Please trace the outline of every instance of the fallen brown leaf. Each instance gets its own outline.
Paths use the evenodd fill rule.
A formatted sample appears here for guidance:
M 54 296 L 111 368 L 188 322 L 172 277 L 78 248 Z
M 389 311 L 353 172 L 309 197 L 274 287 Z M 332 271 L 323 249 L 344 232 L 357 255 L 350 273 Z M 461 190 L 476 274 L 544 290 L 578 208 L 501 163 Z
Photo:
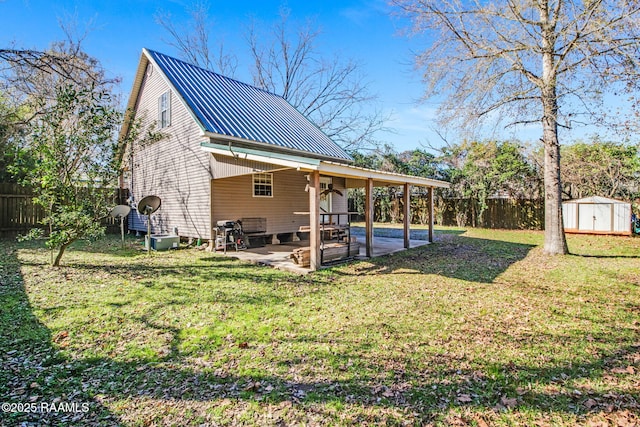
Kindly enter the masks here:
M 390 398 L 390 397 L 394 397 L 394 395 L 395 395 L 393 391 L 389 389 L 386 389 L 382 394 L 382 396 Z
M 244 391 L 258 391 L 260 386 L 260 382 L 250 382 L 244 387 Z
M 509 398 L 505 396 L 502 396 L 500 401 L 503 406 L 510 409 L 515 407 L 516 405 L 517 407 L 517 399 L 515 398 Z
M 462 395 L 458 395 L 456 400 L 460 403 L 468 403 L 472 401 L 472 399 L 470 395 L 468 394 L 460 394 Z
M 593 399 L 590 398 L 584 402 L 584 406 L 588 409 L 590 409 L 596 406 L 597 404 L 597 402 Z
M 626 367 L 618 367 L 611 369 L 611 372 L 617 374 L 634 374 L 635 372 L 635 368 L 632 366 L 630 365 Z
M 68 338 L 69 334 L 68 331 L 62 331 L 58 333 L 52 338 L 52 341 L 55 343 L 59 343 L 59 342 L 64 340 L 64 339 Z

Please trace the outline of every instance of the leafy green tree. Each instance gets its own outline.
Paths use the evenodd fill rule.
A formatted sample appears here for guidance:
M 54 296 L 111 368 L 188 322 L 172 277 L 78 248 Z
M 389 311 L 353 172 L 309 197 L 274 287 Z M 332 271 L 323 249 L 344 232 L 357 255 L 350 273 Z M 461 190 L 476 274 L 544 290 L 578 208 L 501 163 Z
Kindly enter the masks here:
M 106 191 L 116 183 L 117 170 L 113 161 L 115 151 L 114 136 L 122 116 L 117 110 L 109 93 L 95 86 L 81 87 L 71 84 L 63 84 L 56 88 L 56 100 L 38 122 L 33 125 L 29 140 L 29 150 L 36 162 L 36 167 L 27 171 L 25 181 L 37 194 L 35 202 L 45 208 L 49 215 L 42 221 L 50 227 L 46 245 L 58 251 L 52 265 L 58 266 L 67 247 L 76 240 L 84 238 L 96 238 L 105 232 L 100 220 L 108 213 L 106 206 Z M 29 237 L 38 236 L 37 231 L 33 231 Z
M 69 41 L 57 43 L 47 52 L 13 50 L 0 52 L 0 59 L 9 65 L 2 76 L 4 84 L 11 89 L 11 100 L 25 112 L 20 124 L 22 132 L 17 136 L 20 156 L 27 161 L 13 161 L 12 170 L 23 176 L 21 183 L 31 188 L 36 195 L 34 201 L 45 209 L 47 215 L 43 222 L 48 228 L 46 246 L 58 250 L 52 265 L 58 266 L 67 247 L 77 239 L 97 237 L 105 231 L 100 222 L 108 212 L 105 190 L 115 188 L 117 181 L 116 131 L 123 117 L 117 107 L 117 102 L 111 95 L 113 80 L 106 79 L 98 61 L 85 54 L 77 43 Z M 43 229 L 31 230 L 26 237 L 31 238 L 43 235 Z
M 368 154 L 360 151 L 350 152 L 354 160 L 354 166 L 378 170 L 382 168 L 383 159 L 381 155 L 376 151 L 369 152 Z
M 420 149 L 410 150 L 400 153 L 395 152 L 391 146 L 385 146 L 383 150 L 377 150 L 368 154 L 357 152 L 352 154 L 355 160 L 355 165 L 372 169 L 438 179 L 449 180 L 449 169 L 440 159 L 432 154 Z M 374 187 L 375 211 L 376 220 L 384 222 L 389 221 L 393 222 L 400 221 L 401 217 L 400 201 L 402 192 L 399 187 L 391 186 L 385 187 Z M 427 219 L 427 209 L 424 197 L 426 193 L 425 189 L 420 187 L 412 187 L 413 196 L 422 196 L 415 199 L 416 206 L 417 216 L 420 221 L 424 223 Z M 364 210 L 364 191 L 360 189 L 351 189 L 349 195 L 354 204 L 353 208 L 359 211 Z M 437 193 L 435 199 L 436 209 L 440 203 L 441 197 Z
M 591 142 L 579 142 L 563 147 L 561 160 L 562 180 L 564 187 L 564 193 L 570 198 L 577 198 L 598 195 L 630 200 L 640 197 L 640 154 L 638 145 L 601 141 L 596 139 Z
M 8 98 L 5 94 L 0 92 L 0 182 L 16 182 L 20 179 L 16 174 L 16 170 L 14 166 L 20 163 L 23 159 L 23 152 L 21 149 L 21 139 L 23 128 L 20 124 L 20 108 L 15 106 Z
M 533 198 L 538 197 L 541 191 L 541 180 L 534 165 L 527 157 L 523 147 L 513 142 L 479 141 L 465 141 L 465 142 L 447 147 L 443 151 L 443 160 L 449 164 L 452 187 L 450 191 L 450 196 L 474 200 L 474 218 L 479 218 L 487 207 L 487 198 L 494 196 L 501 196 L 517 198 Z
M 390 151 L 385 154 L 386 161 L 394 167 L 392 171 L 409 175 L 445 180 L 449 180 L 449 174 L 448 169 L 439 158 L 432 154 L 420 149 L 415 149 L 397 153 Z
M 98 61 L 85 53 L 81 47 L 81 41 L 84 36 L 73 36 L 70 28 L 63 25 L 63 29 L 69 40 L 52 43 L 51 48 L 44 51 L 11 47 L 0 48 L 0 182 L 20 182 L 24 177 L 24 172 L 34 167 L 28 136 L 32 130 L 41 120 L 55 102 L 57 89 L 63 84 L 72 84 L 79 87 L 88 87 L 92 85 L 97 88 L 107 88 L 118 81 L 114 79 L 107 79 Z

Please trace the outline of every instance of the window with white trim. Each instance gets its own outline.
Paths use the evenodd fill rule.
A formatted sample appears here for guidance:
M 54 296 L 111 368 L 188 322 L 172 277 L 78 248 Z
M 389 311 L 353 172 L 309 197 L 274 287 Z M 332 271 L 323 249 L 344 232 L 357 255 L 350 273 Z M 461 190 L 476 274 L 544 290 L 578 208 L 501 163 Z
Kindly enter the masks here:
M 273 197 L 273 173 L 257 173 L 253 175 L 253 197 Z
M 158 125 L 159 129 L 162 129 L 171 126 L 171 92 L 167 91 L 160 96 L 158 102 Z

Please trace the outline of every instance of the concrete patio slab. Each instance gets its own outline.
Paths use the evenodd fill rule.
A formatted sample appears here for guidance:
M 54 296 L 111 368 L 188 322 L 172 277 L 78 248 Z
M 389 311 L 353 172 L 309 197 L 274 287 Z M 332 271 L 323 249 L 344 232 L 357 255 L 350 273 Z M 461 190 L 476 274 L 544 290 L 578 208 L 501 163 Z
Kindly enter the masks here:
M 299 274 L 306 274 L 310 272 L 310 269 L 304 268 L 293 262 L 290 256 L 294 250 L 303 247 L 309 246 L 309 241 L 300 241 L 277 244 L 268 244 L 262 247 L 250 248 L 238 251 L 228 250 L 225 256 L 229 256 L 260 265 L 264 265 Z M 373 240 L 373 256 L 377 257 L 405 250 L 403 238 L 393 237 L 385 237 L 381 236 L 376 233 Z M 356 259 L 368 259 L 366 256 L 366 249 L 364 244 L 365 238 L 364 234 L 360 234 L 356 228 L 351 234 L 361 243 L 360 252 Z M 426 240 L 416 239 L 411 239 L 410 244 L 411 248 L 422 246 L 430 243 Z M 219 255 L 223 252 L 217 252 Z

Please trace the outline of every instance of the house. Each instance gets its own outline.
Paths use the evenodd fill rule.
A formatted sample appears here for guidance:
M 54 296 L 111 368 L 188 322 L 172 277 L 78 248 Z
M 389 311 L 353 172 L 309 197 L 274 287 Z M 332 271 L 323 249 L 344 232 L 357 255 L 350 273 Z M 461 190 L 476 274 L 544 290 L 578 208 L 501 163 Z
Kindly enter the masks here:
M 632 235 L 631 213 L 631 204 L 627 202 L 617 200 L 599 196 L 593 196 L 580 199 L 566 201 L 562 203 L 564 230 L 568 233 L 600 234 L 623 235 Z
M 257 232 L 273 240 L 310 238 L 311 270 L 319 267 L 321 258 L 320 223 L 328 220 L 340 225 L 346 221 L 347 201 L 347 188 L 365 187 L 368 195 L 366 254 L 373 248 L 372 190 L 375 185 L 404 185 L 408 197 L 410 185 L 432 188 L 449 186 L 446 182 L 354 167 L 350 156 L 282 97 L 154 51 L 143 49 L 128 104 L 127 114 L 120 135 L 121 140 L 134 140 L 125 147 L 121 185 L 130 191 L 133 207 L 145 196 L 158 195 L 163 205 L 151 218 L 152 233 L 177 232 L 180 236 L 214 242 L 217 221 L 243 219 Z M 129 220 L 129 229 L 145 231 L 147 218 L 132 211 Z M 409 225 L 405 224 L 405 246 L 408 247 Z

